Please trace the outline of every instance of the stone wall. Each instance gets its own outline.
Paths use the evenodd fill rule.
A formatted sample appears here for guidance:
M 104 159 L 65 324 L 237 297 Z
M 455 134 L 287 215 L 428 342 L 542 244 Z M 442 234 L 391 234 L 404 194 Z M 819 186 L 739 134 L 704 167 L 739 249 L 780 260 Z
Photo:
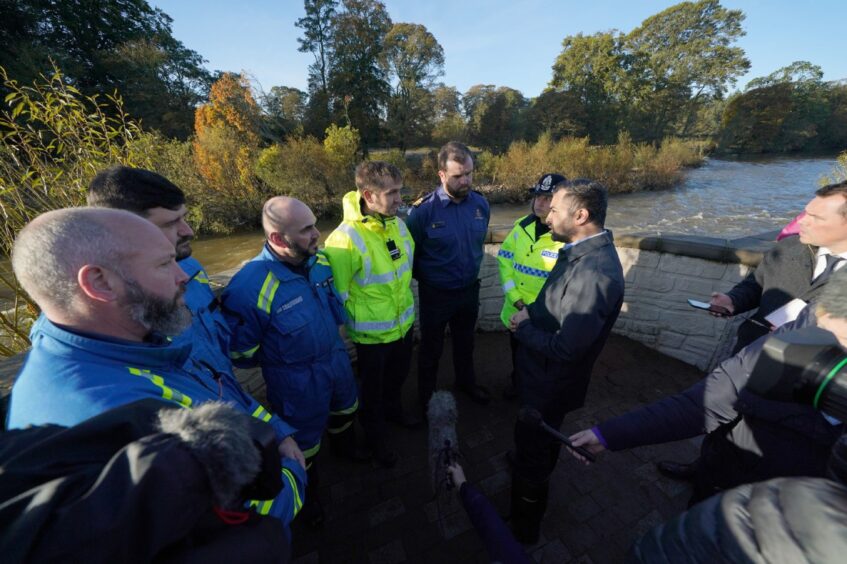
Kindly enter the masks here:
M 724 319 L 714 317 L 687 304 L 689 298 L 708 302 L 711 292 L 725 292 L 747 275 L 757 264 L 774 239 L 775 233 L 767 233 L 760 236 L 732 240 L 680 235 L 628 235 L 616 237 L 615 242 L 623 268 L 626 285 L 624 305 L 613 331 L 638 341 L 665 354 L 691 364 L 704 371 L 709 370 L 729 355 L 736 330 L 743 318 Z M 481 273 L 481 309 L 479 328 L 486 331 L 506 330 L 498 317 L 503 299 L 497 270 L 496 255 L 508 230 L 495 228 L 490 231 Z

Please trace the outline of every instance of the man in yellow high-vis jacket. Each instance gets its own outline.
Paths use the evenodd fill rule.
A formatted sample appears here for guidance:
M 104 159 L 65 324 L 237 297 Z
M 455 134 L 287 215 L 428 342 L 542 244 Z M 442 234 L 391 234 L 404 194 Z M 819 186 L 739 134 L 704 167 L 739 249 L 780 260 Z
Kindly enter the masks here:
M 356 345 L 358 370 L 361 378 L 361 420 L 369 444 L 381 465 L 389 467 L 395 464 L 397 455 L 387 447 L 384 430 L 386 420 L 407 426 L 415 426 L 418 422 L 404 416 L 401 405 L 401 387 L 408 373 L 411 355 L 414 306 L 411 284 L 414 242 L 403 221 L 396 215 L 401 203 L 402 175 L 395 166 L 385 162 L 373 161 L 360 164 L 355 173 L 356 190 L 343 196 L 343 221 L 327 239 L 324 252 L 332 268 L 335 286 L 343 301 L 347 315 L 347 334 Z
M 550 208 L 553 187 L 566 180 L 564 176 L 557 174 L 544 174 L 530 191 L 533 195 L 531 206 L 531 213 L 517 220 L 512 230 L 503 242 L 497 256 L 499 273 L 504 295 L 504 302 L 501 314 L 501 319 L 505 326 L 509 329 L 511 316 L 519 310 L 534 302 L 558 257 L 558 251 L 562 244 L 553 240 L 545 220 Z M 511 399 L 517 397 L 517 367 L 515 361 L 517 341 L 511 332 L 510 339 L 513 365 L 510 384 L 503 392 L 504 398 Z

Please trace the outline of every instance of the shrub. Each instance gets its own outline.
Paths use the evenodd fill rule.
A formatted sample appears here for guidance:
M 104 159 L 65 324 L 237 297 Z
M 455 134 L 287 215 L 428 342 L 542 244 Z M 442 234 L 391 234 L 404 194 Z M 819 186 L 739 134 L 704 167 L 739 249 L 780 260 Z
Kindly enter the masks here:
M 116 95 L 102 101 L 95 96 L 86 98 L 73 86 L 66 84 L 57 68 L 50 77 L 42 76 L 30 86 L 22 86 L 7 76 L 5 69 L 0 66 L 0 77 L 9 93 L 4 100 L 10 109 L 0 112 L 0 211 L 4 219 L 0 233 L 0 252 L 8 256 L 18 231 L 33 218 L 46 211 L 84 204 L 86 186 L 98 171 L 108 165 L 118 163 L 134 166 L 149 166 L 150 160 L 131 143 L 143 134 L 140 129 L 123 111 L 121 99 Z M 14 297 L 10 310 L 0 313 L 0 355 L 10 355 L 29 346 L 28 327 L 38 313 L 37 305 L 29 299 L 15 281 L 11 273 L 0 273 L 0 283 L 9 289 Z
M 670 187 L 680 180 L 682 167 L 697 164 L 702 161 L 705 146 L 668 138 L 659 148 L 649 144 L 634 144 L 627 132 L 621 132 L 616 145 L 590 146 L 588 138 L 565 138 L 554 142 L 548 132 L 541 135 L 536 143 L 532 144 L 522 141 L 513 142 L 507 151 L 499 156 L 484 152 L 477 157 L 477 184 L 491 184 L 483 189 L 497 200 L 522 200 L 526 198 L 525 188 L 535 182 L 539 176 L 547 172 L 559 172 L 569 178 L 586 177 L 603 182 L 612 193 L 628 192 L 644 189 Z

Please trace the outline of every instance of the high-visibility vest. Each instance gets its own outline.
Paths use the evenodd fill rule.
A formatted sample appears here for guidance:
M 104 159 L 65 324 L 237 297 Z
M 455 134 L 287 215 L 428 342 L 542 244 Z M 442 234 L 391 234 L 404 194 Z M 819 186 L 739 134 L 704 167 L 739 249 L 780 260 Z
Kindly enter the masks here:
M 534 302 L 557 260 L 562 243 L 553 241 L 549 231 L 537 238 L 536 233 L 536 215 L 530 214 L 516 221 L 512 230 L 502 244 L 497 256 L 499 273 L 504 295 L 504 303 L 501 312 L 501 320 L 508 327 L 510 318 L 517 310 L 513 303 L 521 299 L 527 305 Z
M 348 315 L 347 332 L 352 341 L 363 344 L 387 343 L 401 339 L 412 326 L 414 319 L 414 300 L 411 288 L 414 242 L 403 220 L 398 217 L 386 218 L 362 214 L 359 192 L 351 191 L 343 197 L 343 221 L 326 240 L 324 252 L 332 268 L 335 286 L 343 301 Z

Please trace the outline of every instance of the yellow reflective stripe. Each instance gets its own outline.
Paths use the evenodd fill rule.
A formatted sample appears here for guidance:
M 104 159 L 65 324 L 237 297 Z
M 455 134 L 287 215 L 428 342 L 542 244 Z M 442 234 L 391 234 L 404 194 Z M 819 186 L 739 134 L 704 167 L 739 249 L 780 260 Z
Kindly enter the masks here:
M 294 505 L 292 518 L 297 515 L 302 507 L 302 501 L 298 490 L 296 485 L 296 481 L 291 471 L 286 468 L 283 468 L 282 471 L 284 477 L 288 480 L 291 491 L 292 489 L 293 505 Z
M 278 279 L 270 271 L 266 277 L 260 291 L 257 303 L 257 308 L 270 314 L 272 302 L 280 283 Z
M 204 284 L 208 285 L 209 283 L 208 275 L 202 270 L 200 270 L 192 279 L 202 284 Z
M 309 458 L 315 456 L 318 452 L 320 450 L 321 444 L 319 441 L 316 445 L 306 450 L 302 451 L 304 458 L 308 459 Z M 311 461 L 308 462 L 311 464 Z
M 274 500 L 251 500 L 249 503 L 250 506 L 255 508 L 256 512 L 262 515 L 268 515 L 272 507 Z
M 258 406 L 251 415 L 255 418 L 259 419 L 265 422 L 267 422 L 272 418 L 272 414 L 267 411 L 264 407 Z
M 162 390 L 162 397 L 167 400 L 171 400 L 176 402 L 185 407 L 190 407 L 192 403 L 192 399 L 179 391 L 171 388 L 165 384 L 165 380 L 161 376 L 151 373 L 150 370 L 131 367 L 127 367 L 130 373 L 134 375 L 143 377 L 147 379 Z
M 346 430 L 347 429 L 352 425 L 352 419 L 351 421 L 347 421 L 345 424 L 340 427 L 334 428 L 327 428 L 327 432 L 330 434 L 339 434 Z
M 345 415 L 353 413 L 358 409 L 359 404 L 357 399 L 352 406 L 346 409 L 338 411 L 331 411 L 329 415 Z
M 317 253 L 317 264 L 326 265 L 330 265 L 329 261 L 326 256 L 321 253 Z
M 252 358 L 257 351 L 260 347 L 260 345 L 256 345 L 256 346 L 243 352 L 231 351 L 230 354 L 230 358 L 234 359 L 245 358 Z

